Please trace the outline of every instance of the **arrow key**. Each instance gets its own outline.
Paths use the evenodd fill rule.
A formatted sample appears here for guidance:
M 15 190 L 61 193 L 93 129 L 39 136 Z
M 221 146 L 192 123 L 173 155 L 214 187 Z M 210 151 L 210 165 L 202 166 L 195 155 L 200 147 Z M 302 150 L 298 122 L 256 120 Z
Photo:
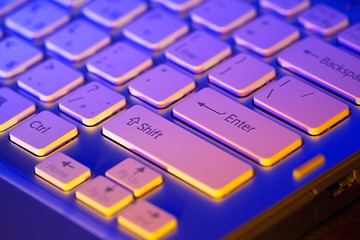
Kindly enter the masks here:
M 86 180 L 91 177 L 91 172 L 89 168 L 78 162 L 61 152 L 57 152 L 40 163 L 35 166 L 35 174 L 36 174 L 59 188 L 64 191 L 68 191 L 74 188 Z
M 149 168 L 135 160 L 131 158 L 127 158 L 106 172 L 106 176 L 117 182 L 127 188 L 133 192 L 135 197 L 139 197 L 150 191 L 152 189 L 161 184 L 162 184 L 163 180 L 162 176 L 158 173 Z

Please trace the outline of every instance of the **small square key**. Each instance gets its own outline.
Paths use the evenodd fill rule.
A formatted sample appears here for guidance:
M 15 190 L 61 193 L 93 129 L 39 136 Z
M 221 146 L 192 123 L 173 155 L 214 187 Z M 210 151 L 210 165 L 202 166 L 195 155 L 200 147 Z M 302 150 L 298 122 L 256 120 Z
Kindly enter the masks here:
M 122 226 L 136 234 L 145 239 L 158 239 L 163 237 L 168 234 L 177 227 L 177 221 L 175 217 L 167 212 L 152 204 L 146 201 L 140 201 L 123 211 L 118 218 L 118 223 Z
M 287 17 L 291 17 L 296 15 L 308 8 L 311 5 L 310 0 L 260 0 L 259 3 L 261 7 L 276 13 L 282 16 Z
M 174 62 L 188 70 L 195 73 L 201 73 L 212 67 L 219 62 L 230 55 L 232 52 L 231 47 L 226 43 L 202 31 L 196 31 L 183 38 L 178 41 L 169 47 L 165 52 L 166 58 Z
M 241 46 L 245 48 L 249 49 L 262 56 L 270 56 L 289 45 L 300 37 L 298 29 L 279 19 L 273 16 L 269 15 L 263 15 L 238 30 L 234 34 L 234 38 L 236 43 Z
M 187 33 L 190 30 L 187 24 L 181 20 L 167 13 L 163 10 L 159 9 L 153 9 L 137 19 L 133 22 L 126 26 L 123 30 L 123 34 L 130 39 L 147 48 L 155 51 L 164 49 L 165 48 Z
M 157 108 L 164 108 L 176 101 L 195 89 L 196 85 L 194 80 L 179 72 L 164 64 L 161 64 L 145 73 L 131 82 L 129 85 L 129 90 L 131 94 L 148 103 L 152 105 Z
M 22 120 L 36 111 L 36 107 L 34 103 L 26 98 L 20 95 L 9 88 L 5 87 L 1 87 L 0 90 L 0 132 L 5 130 L 16 124 Z
M 298 18 L 298 22 L 304 26 L 307 29 L 320 35 L 325 36 L 329 36 L 334 34 L 346 28 L 349 24 L 349 20 L 347 16 L 339 11 L 327 5 L 323 4 L 318 4 L 313 6 L 309 9 L 301 14 Z
M 81 11 L 87 17 L 95 22 L 108 28 L 117 29 L 122 27 L 146 11 L 147 7 L 146 3 L 138 0 L 123 0 L 119 1 L 109 0 L 96 0 L 90 2 L 83 7 Z
M 192 8 L 193 8 L 202 2 L 204 0 L 152 0 L 153 2 L 162 4 L 163 5 L 169 9 L 173 11 L 180 12 L 184 12 L 188 11 Z
M 260 61 L 249 55 L 244 53 L 240 53 L 223 63 L 209 72 L 209 81 L 213 83 L 239 97 L 243 97 L 248 95 L 271 80 L 271 79 L 275 78 L 276 74 L 275 69 L 271 66 L 267 64 L 262 61 Z
M 53 113 L 49 111 L 42 111 L 33 117 L 29 119 L 17 127 L 13 129 L 10 133 L 10 140 L 27 150 L 38 156 L 42 156 L 46 155 L 54 150 L 59 147 L 63 145 L 78 135 L 78 130 L 76 126 L 59 117 Z
M 17 37 L 13 36 L 8 36 L 0 41 L 0 78 L 11 78 L 21 73 L 42 60 L 44 54 L 39 50 L 26 42 Z
M 86 66 L 88 71 L 114 84 L 118 85 L 122 84 L 138 75 L 142 72 L 149 68 L 153 65 L 153 61 L 151 57 L 132 47 L 128 44 L 124 42 L 117 42 L 94 56 L 87 61 Z
M 125 97 L 118 93 L 110 89 L 99 83 L 95 82 L 90 82 L 85 85 L 77 90 L 70 94 L 59 102 L 59 109 L 79 121 L 88 126 L 92 126 L 97 124 L 114 113 L 118 111 L 126 105 L 126 101 Z
M 342 32 L 338 35 L 338 42 L 342 45 L 360 54 L 360 23 L 356 23 L 347 29 Z
M 63 63 L 55 59 L 49 59 L 44 62 L 38 65 L 25 73 L 18 78 L 17 83 L 19 87 L 29 92 L 38 98 L 42 101 L 47 102 L 52 102 L 65 95 L 82 84 L 84 80 L 83 74 L 69 67 Z
M 70 20 L 70 16 L 64 10 L 52 3 L 45 1 L 33 1 L 35 2 L 30 2 L 17 11 L 8 16 L 5 20 L 6 27 L 19 34 L 31 40 L 35 40 L 40 39 L 48 35 L 63 25 Z
M 256 11 L 254 7 L 247 3 L 236 0 L 210 0 L 199 6 L 192 11 L 190 15 L 193 22 L 204 26 L 216 32 L 221 34 L 225 34 L 239 27 L 247 22 L 256 16 Z
M 78 162 L 61 152 L 57 152 L 40 163 L 35 166 L 35 174 L 36 174 L 59 188 L 64 191 L 68 191 L 76 187 L 86 180 L 91 177 L 91 172 L 89 168 Z
M 112 181 L 102 176 L 98 176 L 78 189 L 75 193 L 76 198 L 90 206 L 106 216 L 110 216 L 112 215 L 129 204 L 133 201 L 133 196 L 130 191 L 129 191 Z
M 133 192 L 135 197 L 140 197 L 151 190 L 159 185 L 163 182 L 163 178 L 160 174 L 131 158 L 127 158 L 106 172 L 106 176 L 117 182 L 127 188 Z
M 19 6 L 28 1 L 26 0 L 1 0 L 0 3 L 0 20 L 7 14 Z
M 51 0 L 57 2 L 65 7 L 73 9 L 77 9 L 81 7 L 84 4 L 90 0 Z
M 45 40 L 45 45 L 47 49 L 54 52 L 71 61 L 80 61 L 91 56 L 101 49 L 108 45 L 111 41 L 110 37 L 106 34 L 100 29 L 94 25 L 84 20 L 79 19 L 73 21 L 69 24 L 52 35 Z

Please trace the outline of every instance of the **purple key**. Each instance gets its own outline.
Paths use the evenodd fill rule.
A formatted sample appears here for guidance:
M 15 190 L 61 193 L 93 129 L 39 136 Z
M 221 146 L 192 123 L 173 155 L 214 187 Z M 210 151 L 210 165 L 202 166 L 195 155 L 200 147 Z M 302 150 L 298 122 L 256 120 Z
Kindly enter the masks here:
M 202 2 L 204 0 L 152 0 L 153 2 L 162 4 L 163 5 L 173 11 L 180 12 L 184 12 L 189 10 Z
M 204 26 L 218 33 L 224 34 L 229 32 L 239 27 L 247 22 L 256 16 L 256 11 L 254 7 L 249 4 L 245 2 L 241 2 L 236 0 L 210 0 L 199 6 L 192 11 L 190 15 L 193 22 Z
M 351 113 L 347 105 L 310 86 L 290 76 L 285 76 L 261 91 L 254 96 L 254 104 L 264 109 L 303 130 L 311 135 L 319 135 L 334 125 Z
M 329 44 L 319 39 L 312 37 L 308 37 L 283 52 L 279 55 L 277 60 L 281 66 L 302 76 L 326 88 L 331 91 L 340 95 L 359 105 L 360 105 L 360 59 L 348 54 Z
M 28 1 L 26 0 L 1 0 L 0 3 L 0 19 L 7 14 L 19 6 Z
M 292 26 L 285 22 L 273 16 L 269 15 L 263 15 L 236 31 L 234 35 L 235 42 L 239 45 L 249 49 L 255 52 L 260 55 L 265 56 L 270 56 L 289 45 L 300 37 L 300 34 L 297 28 Z
M 291 17 L 296 15 L 308 8 L 310 5 L 310 0 L 260 0 L 259 3 L 261 7 L 274 12 L 281 15 L 285 17 Z
M 358 24 L 355 24 L 349 28 L 345 30 L 338 35 L 338 42 L 344 46 L 349 48 L 355 51 L 360 54 L 360 23 L 356 23 Z

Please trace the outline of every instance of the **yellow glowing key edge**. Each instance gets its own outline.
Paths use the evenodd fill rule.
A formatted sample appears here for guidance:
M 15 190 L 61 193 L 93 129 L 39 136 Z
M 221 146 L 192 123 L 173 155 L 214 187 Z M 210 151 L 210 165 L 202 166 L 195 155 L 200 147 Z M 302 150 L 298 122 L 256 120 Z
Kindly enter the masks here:
M 12 141 L 24 148 L 38 156 L 44 156 L 63 144 L 74 137 L 78 134 L 78 130 L 76 127 L 55 141 L 41 149 L 38 149 L 33 147 L 29 144 L 21 140 L 14 136 L 10 133 L 10 137 L 11 141 Z
M 318 155 L 293 170 L 293 177 L 297 180 L 301 180 L 301 179 L 320 167 L 321 166 L 325 163 L 325 158 L 322 154 Z
M 322 133 L 326 130 L 330 128 L 341 120 L 348 116 L 350 113 L 350 111 L 348 107 L 346 109 L 331 119 L 324 123 L 320 126 L 316 128 L 312 128 L 308 126 L 306 126 L 309 134 L 312 135 L 318 135 Z
M 125 197 L 116 203 L 109 207 L 107 207 L 101 204 L 89 197 L 77 190 L 75 193 L 75 197 L 79 200 L 83 202 L 94 209 L 106 216 L 110 216 L 117 212 L 128 205 L 133 201 L 133 197 L 131 193 L 129 191 L 129 195 Z
M 7 121 L 5 123 L 1 124 L 0 125 L 0 132 L 4 131 L 11 127 L 11 126 L 15 125 L 19 122 L 26 118 L 36 111 L 36 108 L 34 103 L 33 105 L 32 105 L 23 111 Z
M 35 169 L 35 174 L 36 174 L 50 183 L 54 185 L 64 191 L 69 191 L 82 183 L 91 177 L 91 172 L 89 169 L 80 175 L 73 179 L 67 182 L 60 181 L 60 180 L 55 178 L 51 175 L 44 171 L 40 169 L 36 166 Z
M 162 184 L 163 183 L 163 179 L 161 175 L 160 175 L 152 181 L 147 184 L 141 188 L 139 189 L 133 189 L 134 195 L 136 197 L 140 197 L 154 188 Z
M 145 239 L 157 239 L 161 238 L 170 232 L 177 227 L 177 220 L 174 218 L 155 232 L 150 232 L 146 230 L 134 223 L 128 219 L 120 215 L 118 218 L 118 223 L 122 226 L 133 232 L 138 235 Z

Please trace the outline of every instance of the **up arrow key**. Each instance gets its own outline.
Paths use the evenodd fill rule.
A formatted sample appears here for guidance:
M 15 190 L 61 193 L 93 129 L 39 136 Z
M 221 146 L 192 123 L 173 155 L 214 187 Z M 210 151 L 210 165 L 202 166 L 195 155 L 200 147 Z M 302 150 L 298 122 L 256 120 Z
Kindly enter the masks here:
M 130 126 L 134 124 L 138 124 L 140 119 L 140 117 L 134 117 L 136 118 L 132 118 L 128 119 L 131 120 L 126 124 Z

